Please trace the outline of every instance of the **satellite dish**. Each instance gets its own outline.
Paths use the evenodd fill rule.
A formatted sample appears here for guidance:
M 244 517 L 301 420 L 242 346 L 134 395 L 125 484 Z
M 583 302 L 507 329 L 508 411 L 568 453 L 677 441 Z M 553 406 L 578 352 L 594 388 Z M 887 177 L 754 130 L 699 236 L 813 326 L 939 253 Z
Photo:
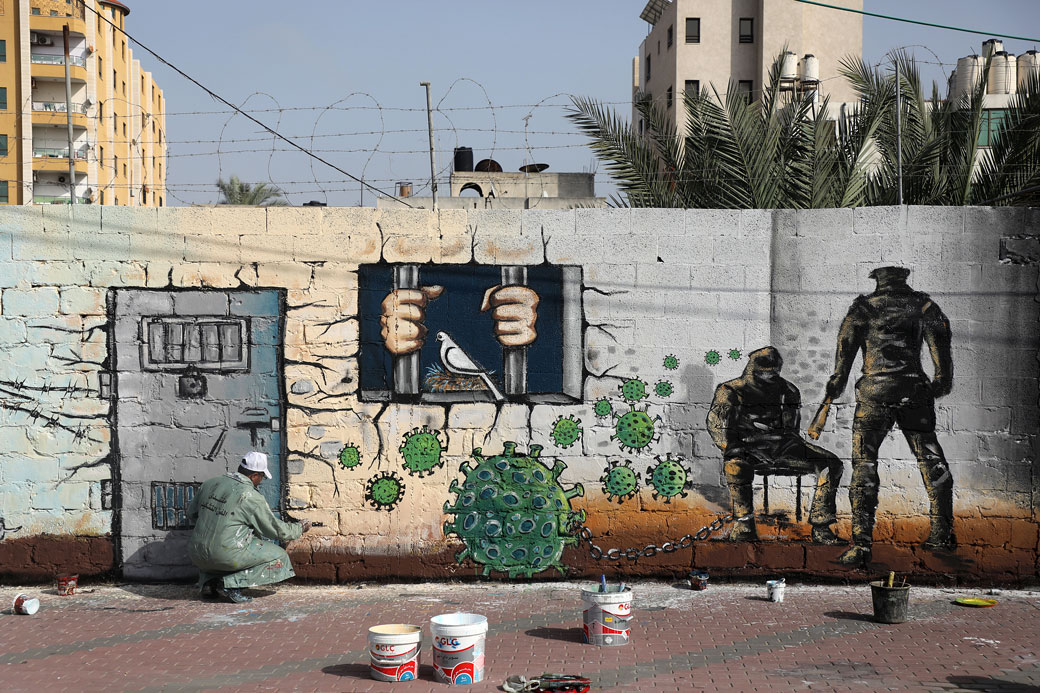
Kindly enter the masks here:
M 474 168 L 475 172 L 502 172 L 503 170 L 500 164 L 496 161 L 492 159 L 483 159 L 476 164 Z
M 549 165 L 544 163 L 535 163 L 531 164 L 528 164 L 520 167 L 519 171 L 526 173 L 538 173 L 543 171 L 549 168 Z

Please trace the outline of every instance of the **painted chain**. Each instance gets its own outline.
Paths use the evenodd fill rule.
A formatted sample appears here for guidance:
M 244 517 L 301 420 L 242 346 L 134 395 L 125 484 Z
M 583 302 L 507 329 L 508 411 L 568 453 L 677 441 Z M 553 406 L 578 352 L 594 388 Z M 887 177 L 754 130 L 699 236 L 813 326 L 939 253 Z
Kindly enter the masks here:
M 576 534 L 580 541 L 587 544 L 592 558 L 597 561 L 605 558 L 612 561 L 617 561 L 623 558 L 631 561 L 635 561 L 642 557 L 651 557 L 661 553 L 672 553 L 678 550 L 689 548 L 694 541 L 704 541 L 727 524 L 733 521 L 747 521 L 752 515 L 746 515 L 737 519 L 732 513 L 716 518 L 708 525 L 701 528 L 695 533 L 684 535 L 680 540 L 664 542 L 661 546 L 651 543 L 640 549 L 636 547 L 626 549 L 612 548 L 604 552 L 601 547 L 594 543 L 592 532 L 587 526 L 577 523 L 571 525 L 572 534 Z

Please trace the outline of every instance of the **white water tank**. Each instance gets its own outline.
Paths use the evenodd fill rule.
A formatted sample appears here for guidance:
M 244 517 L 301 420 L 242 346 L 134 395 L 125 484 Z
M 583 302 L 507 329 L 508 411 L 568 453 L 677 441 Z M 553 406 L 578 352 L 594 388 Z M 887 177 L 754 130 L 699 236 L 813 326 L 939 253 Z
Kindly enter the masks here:
M 984 59 L 992 56 L 999 52 L 1005 51 L 1004 50 L 1003 42 L 998 39 L 990 39 L 982 43 L 982 56 Z
M 796 80 L 798 77 L 798 59 L 796 54 L 790 51 L 786 51 L 782 59 L 780 78 L 782 80 Z
M 1040 53 L 1034 49 L 1020 55 L 1017 60 L 1017 87 L 1019 92 L 1025 92 L 1031 79 L 1037 79 L 1040 75 Z
M 820 78 L 819 75 L 819 60 L 812 54 L 807 54 L 801 59 L 800 70 L 801 80 L 806 83 L 818 83 Z
M 1016 94 L 1017 82 L 1017 64 L 1016 57 L 1003 51 L 994 54 L 991 61 L 987 91 L 991 94 Z
M 956 93 L 955 98 L 959 100 L 964 97 L 970 95 L 981 79 L 984 61 L 982 57 L 977 55 L 958 58 L 956 73 L 957 77 L 956 84 Z

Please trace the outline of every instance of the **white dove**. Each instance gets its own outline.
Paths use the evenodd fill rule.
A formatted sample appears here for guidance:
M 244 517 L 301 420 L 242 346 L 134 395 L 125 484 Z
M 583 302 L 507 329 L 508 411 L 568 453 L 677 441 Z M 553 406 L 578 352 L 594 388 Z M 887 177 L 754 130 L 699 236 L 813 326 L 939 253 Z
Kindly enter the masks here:
M 492 380 L 485 370 L 480 366 L 460 347 L 454 341 L 447 333 L 441 331 L 436 334 L 436 338 L 440 343 L 440 360 L 448 372 L 459 375 L 479 376 L 491 392 L 496 401 L 501 401 L 505 399 L 503 395 L 495 386 Z

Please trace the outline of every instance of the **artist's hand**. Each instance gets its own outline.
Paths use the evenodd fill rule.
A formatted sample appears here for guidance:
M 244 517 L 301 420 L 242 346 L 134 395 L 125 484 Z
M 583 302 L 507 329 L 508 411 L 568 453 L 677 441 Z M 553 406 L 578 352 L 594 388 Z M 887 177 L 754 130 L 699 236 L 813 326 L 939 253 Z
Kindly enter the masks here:
M 828 381 L 825 388 L 825 392 L 826 396 L 833 400 L 837 400 L 841 395 L 845 388 L 846 382 L 840 375 L 834 374 Z
M 425 319 L 425 306 L 443 293 L 443 286 L 434 285 L 413 289 L 394 289 L 382 301 L 381 334 L 386 347 L 394 356 L 415 352 L 423 346 L 427 330 L 423 323 Z
M 503 346 L 510 347 L 528 346 L 534 342 L 537 336 L 535 328 L 539 298 L 535 291 L 525 286 L 504 286 L 496 285 L 486 290 L 481 307 L 481 312 L 491 310 L 496 338 Z

